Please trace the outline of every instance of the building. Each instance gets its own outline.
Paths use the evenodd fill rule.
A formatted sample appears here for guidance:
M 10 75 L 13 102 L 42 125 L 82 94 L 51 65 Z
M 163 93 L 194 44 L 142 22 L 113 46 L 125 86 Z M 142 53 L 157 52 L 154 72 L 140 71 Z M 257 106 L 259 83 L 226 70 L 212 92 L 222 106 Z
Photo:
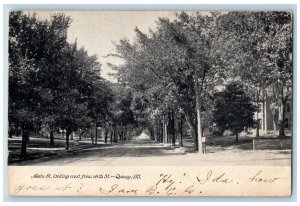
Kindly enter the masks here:
M 278 126 L 279 108 L 275 106 L 272 106 L 275 104 L 270 101 L 268 99 L 258 104 L 258 110 L 255 114 L 254 118 L 256 119 L 254 120 L 258 120 L 259 131 L 260 135 L 274 134 L 278 133 Z M 286 104 L 285 107 L 285 116 L 284 114 L 285 129 L 287 132 L 291 132 L 292 128 L 292 101 L 293 100 L 289 99 Z M 249 131 L 254 135 L 256 134 L 256 128 L 254 128 Z

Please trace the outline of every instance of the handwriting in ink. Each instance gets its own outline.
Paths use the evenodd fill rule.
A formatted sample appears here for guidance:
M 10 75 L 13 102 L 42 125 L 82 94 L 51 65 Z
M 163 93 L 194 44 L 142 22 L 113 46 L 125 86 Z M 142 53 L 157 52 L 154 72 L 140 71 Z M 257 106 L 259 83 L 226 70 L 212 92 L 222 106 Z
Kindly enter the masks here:
M 171 174 L 160 174 L 160 178 L 156 183 L 156 184 L 149 187 L 146 191 L 147 193 L 151 195 L 155 194 L 159 194 L 160 193 L 159 188 L 161 188 L 166 195 L 175 195 L 176 193 L 175 194 L 176 189 L 175 184 L 176 181 L 172 179 L 172 178 Z
M 272 183 L 278 180 L 282 179 L 286 179 L 287 178 L 271 177 L 271 178 L 269 177 L 265 178 L 261 177 L 262 170 L 259 170 L 253 177 L 249 178 L 250 183 L 251 182 L 264 183 Z
M 205 178 L 201 179 L 198 177 L 196 177 L 198 182 L 201 184 L 204 184 L 208 182 L 219 183 L 229 184 L 230 183 L 234 180 L 232 179 L 224 177 L 226 176 L 226 173 L 222 173 L 221 175 L 214 175 L 211 169 L 207 174 Z
M 100 193 L 104 194 L 105 195 L 110 194 L 114 192 L 114 193 L 125 194 L 132 194 L 136 195 L 138 191 L 137 189 L 132 189 L 120 188 L 118 184 L 115 184 L 111 186 L 108 190 L 104 189 L 101 186 L 99 189 Z

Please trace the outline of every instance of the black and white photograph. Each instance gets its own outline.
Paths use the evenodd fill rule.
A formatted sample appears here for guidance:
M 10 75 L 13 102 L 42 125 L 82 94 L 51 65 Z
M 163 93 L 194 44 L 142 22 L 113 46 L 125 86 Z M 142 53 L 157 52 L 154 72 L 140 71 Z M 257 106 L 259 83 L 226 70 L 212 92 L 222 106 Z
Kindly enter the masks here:
M 90 166 L 102 168 L 113 166 L 135 166 L 194 167 L 211 166 L 268 167 L 271 172 L 273 167 L 291 167 L 293 123 L 293 13 L 289 11 L 156 11 L 43 11 L 15 10 L 9 12 L 8 61 L 8 152 L 7 163 L 11 167 L 53 166 L 57 167 L 74 166 L 85 168 Z M 287 178 L 291 181 L 291 174 L 287 177 L 272 177 L 266 178 L 263 170 L 258 170 L 249 181 L 272 183 Z M 211 180 L 216 173 L 209 170 L 204 179 L 196 178 L 201 185 Z M 229 183 L 234 180 L 225 179 L 226 174 L 221 173 L 212 182 Z M 112 192 L 118 186 L 112 186 L 110 190 L 100 186 L 100 191 Z M 170 182 L 170 179 L 164 179 L 155 185 Z M 167 194 L 177 194 L 169 190 Z

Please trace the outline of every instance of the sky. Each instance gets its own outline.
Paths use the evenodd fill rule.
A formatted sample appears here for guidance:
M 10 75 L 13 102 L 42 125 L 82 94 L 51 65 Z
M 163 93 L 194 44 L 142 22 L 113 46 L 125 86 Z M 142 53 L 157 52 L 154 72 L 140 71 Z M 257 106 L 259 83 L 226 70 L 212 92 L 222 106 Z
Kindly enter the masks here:
M 68 42 L 74 42 L 77 38 L 77 45 L 86 49 L 90 55 L 96 54 L 100 63 L 102 64 L 101 69 L 101 75 L 102 77 L 111 81 L 115 81 L 109 74 L 111 70 L 107 65 L 107 63 L 119 64 L 123 61 L 114 57 L 103 57 L 114 52 L 114 46 L 113 42 L 117 42 L 121 39 L 125 37 L 132 41 L 135 37 L 134 28 L 138 27 L 142 32 L 147 33 L 150 28 L 155 30 L 156 26 L 155 21 L 160 17 L 168 17 L 174 20 L 175 16 L 175 11 L 62 11 L 36 11 L 37 15 L 43 18 L 48 18 L 55 13 L 63 13 L 67 16 L 71 16 L 72 22 L 68 32 Z

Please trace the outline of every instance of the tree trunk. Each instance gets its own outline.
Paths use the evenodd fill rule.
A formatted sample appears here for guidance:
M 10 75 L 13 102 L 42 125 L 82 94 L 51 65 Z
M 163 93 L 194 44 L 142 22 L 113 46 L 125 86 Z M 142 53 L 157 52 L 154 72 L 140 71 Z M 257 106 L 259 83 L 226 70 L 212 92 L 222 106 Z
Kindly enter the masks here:
M 167 142 L 167 137 L 168 139 L 167 134 L 167 125 L 165 116 L 164 115 L 163 124 L 163 143 L 166 144 Z
M 181 114 L 179 121 L 179 125 L 180 139 L 180 147 L 183 147 L 183 120 L 184 116 L 182 115 Z
M 235 131 L 236 137 L 236 142 L 238 142 L 239 141 L 238 136 L 238 131 L 237 130 Z
M 180 147 L 183 147 L 183 121 L 181 117 L 180 119 L 180 123 L 179 127 L 180 135 Z
M 161 124 L 159 120 L 158 122 L 157 125 L 158 123 L 157 128 L 157 140 L 160 144 L 161 142 Z
M 113 135 L 114 131 L 115 130 L 111 129 L 110 139 L 110 143 L 113 143 Z
M 153 140 L 155 140 L 153 128 L 151 128 L 153 127 L 149 128 L 150 135 L 150 139 Z
M 161 125 L 160 121 L 158 121 L 157 126 L 157 139 L 158 143 L 161 143 Z
M 163 135 L 162 129 L 162 125 L 160 120 L 158 123 L 158 139 L 159 143 L 162 143 L 162 133 Z
M 175 146 L 176 142 L 176 137 L 175 132 L 173 132 L 172 137 L 172 146 Z
M 286 102 L 282 97 L 280 100 L 279 118 L 278 121 L 279 133 L 279 137 L 285 137 L 285 112 Z
M 278 110 L 276 110 L 274 111 L 273 120 L 273 124 L 274 130 L 272 131 L 277 132 L 278 130 L 278 113 L 277 115 Z
M 172 146 L 175 146 L 176 141 L 175 130 L 175 126 L 174 111 L 172 110 L 170 110 L 169 118 L 170 120 L 170 130 L 172 137 L 172 141 L 171 139 Z
M 127 139 L 127 134 L 128 130 L 127 132 L 127 127 L 125 127 L 124 137 L 124 141 L 128 140 Z
M 263 115 L 262 124 L 262 128 L 263 134 L 267 134 L 267 130 L 266 119 L 265 114 L 266 116 L 265 109 L 265 105 L 266 103 L 264 99 L 263 102 L 262 107 Z
M 22 138 L 21 153 L 21 158 L 26 158 L 26 148 L 27 144 L 26 140 L 23 136 L 22 134 Z
M 19 127 L 19 126 L 15 127 L 17 128 L 16 132 L 16 136 L 20 137 L 18 136 L 22 135 L 22 130 L 21 132 L 22 128 Z
M 194 143 L 194 147 L 195 151 L 201 151 L 201 153 L 203 153 L 202 144 L 202 133 L 201 128 L 202 130 L 201 123 L 201 112 L 200 95 L 199 87 L 199 83 L 196 79 L 195 83 L 195 87 L 196 103 L 197 121 L 197 136 L 195 136 Z
M 155 131 L 156 135 L 155 133 L 156 137 L 156 142 L 159 142 L 159 133 L 160 129 L 159 124 L 159 120 L 156 120 L 156 130 Z
M 123 127 L 122 132 L 122 141 L 125 141 L 125 136 L 126 134 L 125 127 Z
M 256 133 L 256 137 L 259 137 L 260 136 L 259 131 L 260 127 L 259 129 L 260 125 L 260 123 L 258 117 L 259 111 L 257 110 L 256 114 L 257 124 Z M 260 91 L 258 90 L 257 89 L 256 99 L 256 103 L 258 108 L 259 108 L 259 95 Z
M 9 127 L 9 133 L 8 131 L 9 138 L 13 138 L 13 129 L 11 125 Z
M 114 142 L 118 142 L 118 138 L 117 135 L 118 137 L 117 133 L 117 129 L 118 128 L 114 127 L 114 134 L 113 132 L 114 136 Z
M 50 129 L 50 145 L 53 146 L 54 144 L 54 133 L 53 129 Z
M 90 131 L 90 134 L 92 145 L 94 145 L 94 137 L 92 131 Z
M 98 134 L 98 130 L 96 125 L 95 132 L 95 145 L 97 145 Z
M 104 143 L 107 144 L 108 133 L 108 129 L 105 129 L 105 132 Z
M 167 144 L 168 142 L 168 137 L 167 124 L 168 123 L 164 122 L 164 143 Z
M 120 133 L 119 131 L 119 140 L 122 141 L 123 141 L 122 132 L 123 134 L 122 128 Z
M 170 131 L 170 118 L 169 111 L 168 113 L 165 120 L 166 122 L 166 142 L 167 144 L 170 143 L 170 136 L 171 138 Z
M 127 138 L 128 136 L 128 140 L 132 139 L 131 138 L 131 130 L 129 128 L 128 134 Z
M 186 120 L 189 127 L 191 131 L 191 134 L 194 140 L 194 151 L 198 151 L 199 147 L 198 149 L 198 140 L 197 135 L 198 137 L 197 130 L 197 126 L 193 124 L 193 123 L 190 117 L 186 112 L 185 114 Z
M 70 131 L 66 130 L 66 150 L 69 150 L 69 137 L 71 133 Z
M 26 158 L 26 155 L 27 141 L 28 143 L 27 139 L 29 139 L 29 131 L 26 129 L 28 128 L 22 127 L 22 138 L 21 151 L 20 158 Z
M 180 132 L 180 147 L 183 147 L 183 134 L 184 133 Z

